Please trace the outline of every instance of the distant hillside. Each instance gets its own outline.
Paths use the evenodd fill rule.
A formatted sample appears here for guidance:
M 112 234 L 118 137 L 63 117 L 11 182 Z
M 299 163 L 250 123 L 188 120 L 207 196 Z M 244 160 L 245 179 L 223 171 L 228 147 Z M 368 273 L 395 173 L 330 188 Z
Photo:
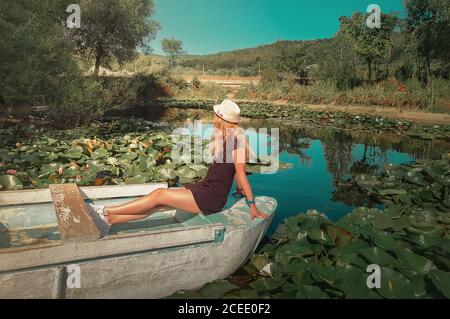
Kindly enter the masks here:
M 259 46 L 254 48 L 241 49 L 232 51 L 200 56 L 194 56 L 192 55 L 183 57 L 179 63 L 180 66 L 198 69 L 202 69 L 203 65 L 209 70 L 243 68 L 259 68 L 259 60 L 263 68 L 269 67 L 275 57 L 282 47 L 287 48 L 291 46 L 299 47 L 303 49 L 309 60 L 313 63 L 317 62 L 318 57 L 330 48 L 333 43 L 333 39 L 322 39 L 324 40 L 304 41 L 279 41 L 272 44 Z
M 318 72 L 339 73 L 335 68 L 337 64 L 346 65 L 346 71 L 351 72 L 363 79 L 367 71 L 366 61 L 355 54 L 351 42 L 340 40 L 336 38 L 306 41 L 278 41 L 272 44 L 264 45 L 253 48 L 249 48 L 206 55 L 188 55 L 181 57 L 177 60 L 177 66 L 171 70 L 173 74 L 183 75 L 212 76 L 257 76 L 267 71 L 270 73 L 282 51 L 292 49 L 300 50 L 304 53 L 303 66 L 315 66 L 309 69 L 308 76 L 313 78 L 322 77 Z M 142 55 L 135 61 L 124 66 L 126 70 L 132 72 L 138 71 L 152 73 L 162 69 L 167 65 L 166 56 L 152 54 L 150 55 Z M 400 33 L 394 33 L 392 37 L 393 45 L 387 60 L 382 62 L 384 70 L 390 68 L 394 70 L 405 57 L 406 38 Z M 120 67 L 114 66 L 112 71 L 120 71 Z M 375 65 L 375 69 L 381 70 L 380 65 Z

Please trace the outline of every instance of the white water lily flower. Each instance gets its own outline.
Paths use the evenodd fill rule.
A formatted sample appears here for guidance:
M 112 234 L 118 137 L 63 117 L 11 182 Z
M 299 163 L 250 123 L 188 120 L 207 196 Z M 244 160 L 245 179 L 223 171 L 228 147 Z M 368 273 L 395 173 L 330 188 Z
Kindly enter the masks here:
M 308 234 L 308 232 L 306 231 L 301 231 L 303 232 L 299 232 L 297 236 L 297 241 L 302 241 L 306 239 Z
M 267 265 L 263 267 L 260 271 L 261 275 L 265 276 L 266 277 L 273 277 L 273 263 L 268 263 Z
M 109 165 L 118 166 L 120 164 L 119 160 L 114 157 L 109 157 L 107 160 L 107 162 Z
M 134 143 L 133 143 L 129 145 L 129 148 L 132 149 L 137 149 L 138 147 L 138 145 Z

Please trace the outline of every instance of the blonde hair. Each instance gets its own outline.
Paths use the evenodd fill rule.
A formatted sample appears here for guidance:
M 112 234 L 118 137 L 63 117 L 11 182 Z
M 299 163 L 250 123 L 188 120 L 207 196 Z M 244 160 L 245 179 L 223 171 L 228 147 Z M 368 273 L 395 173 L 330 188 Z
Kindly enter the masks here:
M 245 149 L 245 161 L 249 160 L 249 155 L 251 151 L 248 142 L 242 129 L 236 124 L 228 122 L 219 117 L 220 116 L 215 115 L 213 125 L 214 131 L 211 137 L 211 153 L 214 158 L 219 158 L 225 154 L 231 154 L 230 150 L 223 152 L 227 147 L 231 146 L 233 151 L 238 148 L 243 146 Z

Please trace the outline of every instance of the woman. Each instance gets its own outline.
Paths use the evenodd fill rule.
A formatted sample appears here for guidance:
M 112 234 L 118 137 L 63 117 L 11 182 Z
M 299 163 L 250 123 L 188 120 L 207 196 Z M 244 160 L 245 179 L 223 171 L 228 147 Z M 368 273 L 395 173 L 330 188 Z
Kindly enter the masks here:
M 107 207 L 92 205 L 89 210 L 103 235 L 107 235 L 111 225 L 143 219 L 157 211 L 170 208 L 196 214 L 208 215 L 220 212 L 225 205 L 234 180 L 236 181 L 237 187 L 236 193 L 246 197 L 246 202 L 250 209 L 251 219 L 258 218 L 267 218 L 268 215 L 259 211 L 255 204 L 252 190 L 246 175 L 246 162 L 249 152 L 249 147 L 244 135 L 237 125 L 240 120 L 240 110 L 237 104 L 229 100 L 225 100 L 219 105 L 214 106 L 214 132 L 211 139 L 211 150 L 214 160 L 208 171 L 206 178 L 199 182 L 180 189 L 158 189 L 147 195 L 133 201 L 116 206 Z

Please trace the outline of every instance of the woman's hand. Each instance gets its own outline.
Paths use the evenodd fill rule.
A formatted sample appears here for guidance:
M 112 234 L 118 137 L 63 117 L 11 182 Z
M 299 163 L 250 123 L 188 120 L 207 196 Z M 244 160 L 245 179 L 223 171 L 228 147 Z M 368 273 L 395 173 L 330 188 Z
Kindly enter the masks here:
M 255 218 L 267 219 L 269 216 L 269 215 L 258 210 L 258 209 L 255 204 L 250 206 L 251 219 L 253 222 Z

